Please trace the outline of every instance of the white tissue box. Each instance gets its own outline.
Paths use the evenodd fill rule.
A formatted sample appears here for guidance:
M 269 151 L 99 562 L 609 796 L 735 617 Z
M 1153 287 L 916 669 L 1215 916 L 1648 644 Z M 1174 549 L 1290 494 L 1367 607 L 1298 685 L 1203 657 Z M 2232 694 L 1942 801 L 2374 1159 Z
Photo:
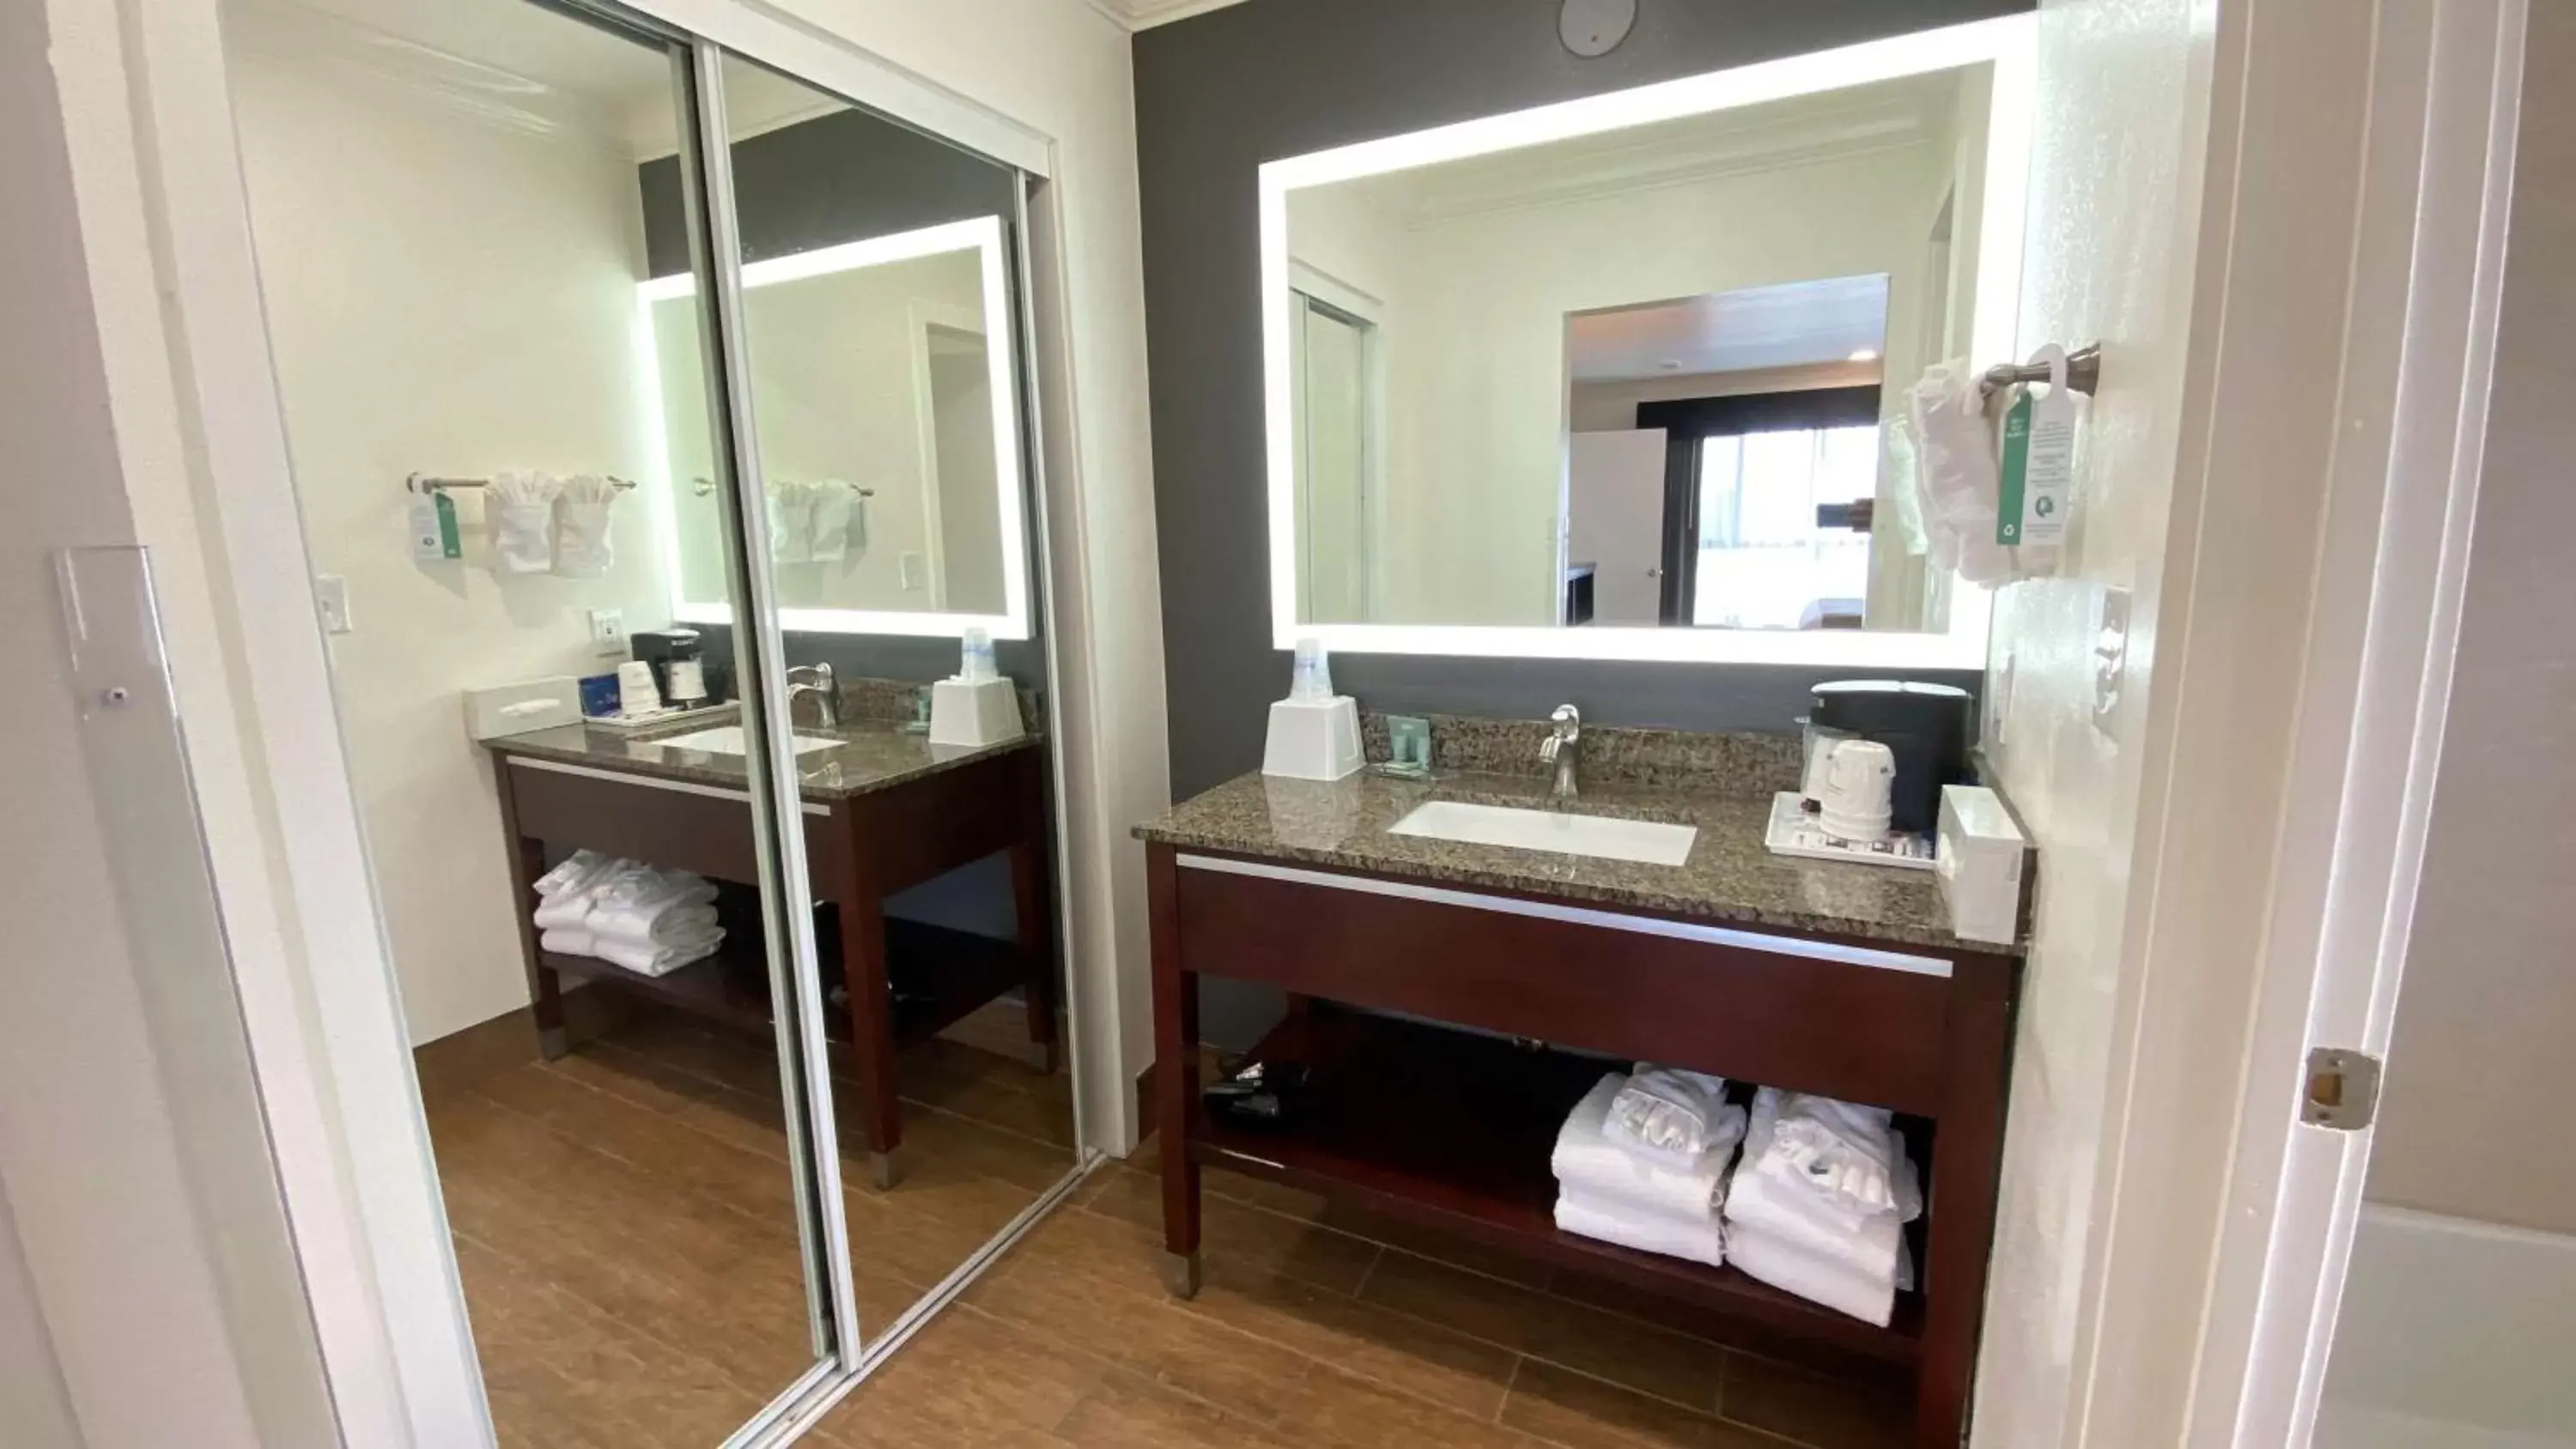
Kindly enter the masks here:
M 1263 774 L 1328 781 L 1341 779 L 1361 769 L 1363 758 L 1355 702 L 1350 696 L 1334 696 L 1323 700 L 1279 700 L 1271 706 Z
M 1010 678 L 1002 677 L 972 682 L 957 677 L 938 681 L 933 686 L 929 742 L 942 745 L 982 746 L 1007 742 L 1025 734 L 1017 690 Z
M 2028 841 L 1995 791 L 1983 787 L 1950 785 L 1943 787 L 1935 844 L 1935 874 L 1956 935 L 1969 940 L 2008 945 L 2018 941 L 2027 879 Z

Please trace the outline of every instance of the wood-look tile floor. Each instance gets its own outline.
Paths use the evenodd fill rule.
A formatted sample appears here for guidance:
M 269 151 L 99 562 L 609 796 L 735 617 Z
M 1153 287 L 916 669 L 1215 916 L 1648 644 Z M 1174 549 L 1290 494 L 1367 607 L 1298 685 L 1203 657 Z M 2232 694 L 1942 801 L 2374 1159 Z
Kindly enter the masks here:
M 1905 1389 L 1882 1368 L 1821 1362 L 1675 1305 L 1342 1210 L 1307 1195 L 1223 1173 L 1207 1175 L 1206 1287 L 1195 1301 L 1172 1300 L 1158 1284 L 1159 1188 L 1147 1154 L 1102 1169 L 806 1437 L 829 1449 L 1003 1446 L 1509 1446 L 1871 1449 L 1903 1442 Z M 772 1059 L 755 1049 L 672 1026 L 644 1026 L 550 1064 L 528 1064 L 432 1105 L 431 1120 L 487 1383 L 504 1446 L 713 1446 L 810 1362 Z M 865 1323 L 882 1325 L 1028 1202 L 1068 1162 L 1062 1084 L 1002 1055 L 944 1041 L 905 1066 L 910 1173 L 892 1194 L 846 1191 Z

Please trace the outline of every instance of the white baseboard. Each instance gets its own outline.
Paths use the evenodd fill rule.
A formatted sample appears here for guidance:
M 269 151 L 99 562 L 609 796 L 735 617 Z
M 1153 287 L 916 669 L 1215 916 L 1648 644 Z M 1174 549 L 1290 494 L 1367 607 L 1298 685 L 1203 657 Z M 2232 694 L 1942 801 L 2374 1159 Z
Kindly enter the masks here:
M 2569 1369 L 2571 1344 L 2576 1344 L 2576 1238 L 2373 1204 L 2363 1205 L 2315 1443 L 2318 1449 L 2380 1449 L 2384 1446 L 2457 1445 L 2464 1449 L 2546 1449 L 2576 1445 L 2576 1374 Z

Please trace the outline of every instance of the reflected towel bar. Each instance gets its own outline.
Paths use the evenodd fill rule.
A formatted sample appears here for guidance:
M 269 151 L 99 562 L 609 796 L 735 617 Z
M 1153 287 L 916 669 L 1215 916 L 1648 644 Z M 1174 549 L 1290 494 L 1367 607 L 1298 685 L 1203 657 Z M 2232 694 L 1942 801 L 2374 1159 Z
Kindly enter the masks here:
M 405 483 L 406 491 L 417 493 L 466 489 L 482 489 L 490 486 L 492 480 L 484 478 L 438 477 L 415 473 L 408 476 Z M 638 486 L 635 482 L 611 476 L 609 480 L 617 490 L 632 490 Z

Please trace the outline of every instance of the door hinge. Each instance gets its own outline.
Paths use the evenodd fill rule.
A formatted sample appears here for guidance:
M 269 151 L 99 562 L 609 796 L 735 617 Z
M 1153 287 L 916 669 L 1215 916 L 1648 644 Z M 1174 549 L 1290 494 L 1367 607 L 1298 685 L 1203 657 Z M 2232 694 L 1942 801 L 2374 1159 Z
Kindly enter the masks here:
M 2374 1056 L 2344 1048 L 2313 1047 L 2307 1060 L 2301 1119 L 2304 1123 L 2341 1131 L 2357 1131 L 2373 1125 L 2380 1084 L 2381 1064 Z

